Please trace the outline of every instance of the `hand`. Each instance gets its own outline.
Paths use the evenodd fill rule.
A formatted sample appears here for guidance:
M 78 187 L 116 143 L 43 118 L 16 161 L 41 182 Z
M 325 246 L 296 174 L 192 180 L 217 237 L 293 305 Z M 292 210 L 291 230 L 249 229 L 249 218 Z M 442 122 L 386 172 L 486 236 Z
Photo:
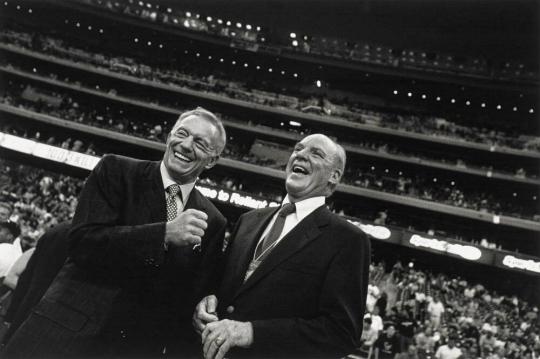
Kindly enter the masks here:
M 241 322 L 229 320 L 222 320 L 220 321 L 207 324 L 202 334 L 203 350 L 205 359 L 223 359 L 227 352 L 234 347 L 248 348 L 253 342 L 253 328 L 251 322 Z
M 202 334 L 203 331 L 208 323 L 215 322 L 219 320 L 216 312 L 218 301 L 216 295 L 210 295 L 203 298 L 197 305 L 194 312 L 192 320 L 192 324 L 198 334 Z
M 201 239 L 204 235 L 207 226 L 207 221 L 208 217 L 206 213 L 195 209 L 187 209 L 179 214 L 176 218 L 166 223 L 165 240 L 166 245 L 173 245 L 181 247 L 197 245 L 201 243 Z

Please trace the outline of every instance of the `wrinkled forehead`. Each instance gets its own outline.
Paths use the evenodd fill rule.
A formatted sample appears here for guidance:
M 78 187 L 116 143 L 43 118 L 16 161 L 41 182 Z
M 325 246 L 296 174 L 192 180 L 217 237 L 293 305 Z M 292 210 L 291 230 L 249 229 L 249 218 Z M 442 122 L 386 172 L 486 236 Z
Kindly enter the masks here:
M 202 116 L 194 114 L 178 120 L 177 121 L 171 130 L 172 134 L 180 128 L 188 129 L 190 133 L 216 141 L 219 136 L 219 130 L 216 125 L 210 120 Z
M 337 155 L 337 147 L 333 141 L 325 135 L 319 134 L 314 134 L 306 137 L 298 143 L 306 147 L 310 147 L 317 148 L 323 150 L 326 154 Z

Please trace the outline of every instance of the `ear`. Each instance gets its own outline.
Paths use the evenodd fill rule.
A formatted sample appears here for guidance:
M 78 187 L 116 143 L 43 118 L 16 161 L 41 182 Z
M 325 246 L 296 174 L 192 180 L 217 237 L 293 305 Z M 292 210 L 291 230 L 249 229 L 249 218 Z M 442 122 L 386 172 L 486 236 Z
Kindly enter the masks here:
M 337 185 L 340 181 L 343 173 L 342 172 L 340 169 L 336 168 L 332 171 L 332 173 L 329 179 L 329 184 L 330 182 L 333 186 L 337 186 Z
M 215 156 L 210 158 L 209 162 L 208 163 L 204 168 L 207 170 L 215 166 L 218 161 L 220 156 L 218 155 Z

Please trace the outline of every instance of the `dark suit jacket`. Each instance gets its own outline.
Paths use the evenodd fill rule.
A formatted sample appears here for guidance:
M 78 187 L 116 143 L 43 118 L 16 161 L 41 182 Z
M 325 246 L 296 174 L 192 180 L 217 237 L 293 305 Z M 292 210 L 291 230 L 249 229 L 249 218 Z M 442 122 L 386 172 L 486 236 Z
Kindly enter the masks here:
M 201 251 L 195 251 L 190 247 L 179 248 L 172 246 L 166 252 L 163 246 L 166 218 L 165 196 L 158 162 L 142 161 L 115 155 L 106 155 L 89 176 L 81 194 L 69 237 L 70 243 L 69 252 L 70 258 L 33 312 L 12 337 L 6 348 L 8 356 L 92 356 L 96 355 L 119 356 L 159 356 L 164 347 L 181 338 L 186 331 L 192 332 L 190 319 L 196 302 L 215 289 L 221 272 L 223 239 L 226 220 L 211 203 L 194 188 L 184 208 L 196 208 L 208 214 L 208 227 L 202 240 Z
M 367 289 L 370 258 L 370 244 L 365 234 L 356 227 L 331 212 L 324 206 L 314 211 L 285 236 L 244 284 L 243 279 L 257 242 L 276 209 L 270 208 L 248 212 L 240 218 L 233 234 L 224 278 L 218 295 L 220 318 L 252 322 L 254 333 L 254 343 L 250 349 L 237 349 L 230 357 L 243 356 L 252 358 L 275 357 L 285 358 L 306 357 L 340 357 L 353 351 L 361 335 Z
M 64 222 L 48 230 L 44 235 L 39 238 L 34 252 L 19 279 L 13 294 L 11 304 L 6 314 L 5 320 L 11 323 L 10 327 L 4 338 L 4 342 L 7 342 L 13 333 L 28 316 L 32 308 L 38 303 L 58 272 L 65 262 L 67 257 L 68 240 L 68 234 L 71 224 L 70 222 Z

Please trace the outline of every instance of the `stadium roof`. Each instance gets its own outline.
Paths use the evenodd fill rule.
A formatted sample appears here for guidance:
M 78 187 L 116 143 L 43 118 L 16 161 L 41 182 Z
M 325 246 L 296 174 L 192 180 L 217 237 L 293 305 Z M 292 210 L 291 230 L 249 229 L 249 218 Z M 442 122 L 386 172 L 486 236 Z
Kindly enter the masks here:
M 400 48 L 427 50 L 492 58 L 524 61 L 529 65 L 537 65 L 540 51 L 540 2 L 535 0 L 331 0 L 163 0 L 162 4 L 175 4 L 180 8 L 201 12 L 201 14 L 228 17 L 233 21 L 242 21 L 269 28 L 308 34 L 341 37 Z

